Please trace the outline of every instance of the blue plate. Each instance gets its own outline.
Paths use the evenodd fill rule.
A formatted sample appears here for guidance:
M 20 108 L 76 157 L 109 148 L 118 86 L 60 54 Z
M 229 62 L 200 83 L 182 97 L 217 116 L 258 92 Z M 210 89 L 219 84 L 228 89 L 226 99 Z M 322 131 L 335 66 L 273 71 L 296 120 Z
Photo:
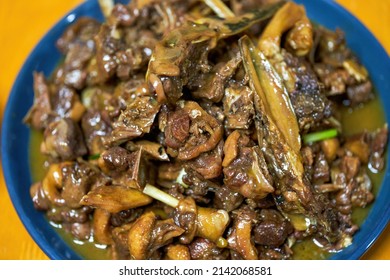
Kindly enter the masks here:
M 34 240 L 47 255 L 50 259 L 81 259 L 81 256 L 67 245 L 48 222 L 43 213 L 34 209 L 29 193 L 29 189 L 32 182 L 29 164 L 29 144 L 30 130 L 21 122 L 33 103 L 33 82 L 32 75 L 33 71 L 41 71 L 47 76 L 53 71 L 61 56 L 55 46 L 56 41 L 68 26 L 80 17 L 85 16 L 92 17 L 101 21 L 103 17 L 98 4 L 95 0 L 85 2 L 72 11 L 62 19 L 46 34 L 27 59 L 18 76 L 10 93 L 3 120 L 1 142 L 2 165 L 7 186 L 13 204 L 22 222 Z M 381 97 L 386 114 L 386 120 L 389 124 L 390 100 L 384 97 L 390 92 L 390 60 L 388 55 L 371 33 L 353 16 L 335 2 L 328 0 L 297 0 L 296 2 L 305 5 L 309 18 L 331 29 L 340 28 L 345 32 L 348 44 L 368 70 L 373 82 Z M 376 199 L 375 203 L 361 229 L 355 236 L 353 244 L 341 252 L 333 256 L 332 259 L 357 259 L 362 256 L 378 237 L 390 220 L 390 173 L 387 167 L 382 186 Z

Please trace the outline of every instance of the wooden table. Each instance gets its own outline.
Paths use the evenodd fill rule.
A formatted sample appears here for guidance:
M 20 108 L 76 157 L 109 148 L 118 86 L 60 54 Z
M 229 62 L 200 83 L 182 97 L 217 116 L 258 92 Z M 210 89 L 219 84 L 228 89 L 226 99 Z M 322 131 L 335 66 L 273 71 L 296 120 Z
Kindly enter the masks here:
M 33 1 L 17 0 L 10 1 L 0 1 L 0 118 L 2 118 L 9 92 L 18 72 L 29 53 L 45 33 L 67 12 L 83 1 L 79 0 L 68 0 L 64 1 L 42 0 Z M 48 259 L 31 238 L 20 221 L 14 209 L 7 192 L 2 172 L 0 170 L 0 259 L 18 260 L 23 259 Z M 375 0 L 371 1 L 359 0 L 339 0 L 337 1 L 359 18 L 375 35 L 390 54 L 390 0 Z M 366 259 L 390 259 L 390 226 L 364 257 Z

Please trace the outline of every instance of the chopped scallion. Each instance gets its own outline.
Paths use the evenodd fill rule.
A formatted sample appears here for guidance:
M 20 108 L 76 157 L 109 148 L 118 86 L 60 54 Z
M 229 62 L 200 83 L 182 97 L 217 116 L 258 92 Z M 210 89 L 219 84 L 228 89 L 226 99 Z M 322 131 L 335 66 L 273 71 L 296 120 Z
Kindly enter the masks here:
M 328 139 L 336 137 L 338 134 L 338 133 L 337 129 L 330 129 L 326 130 L 317 132 L 310 133 L 303 136 L 303 140 L 305 144 L 307 144 L 311 143 Z
M 178 206 L 179 202 L 180 201 L 171 195 L 149 184 L 146 184 L 145 189 L 144 187 L 143 193 L 150 196 L 151 197 L 168 205 L 174 208 Z
M 93 154 L 89 156 L 88 159 L 91 160 L 95 160 L 99 159 L 100 155 L 101 154 Z
M 205 4 L 209 6 L 219 17 L 224 18 L 234 17 L 235 15 L 224 3 L 223 1 L 219 0 L 204 0 Z

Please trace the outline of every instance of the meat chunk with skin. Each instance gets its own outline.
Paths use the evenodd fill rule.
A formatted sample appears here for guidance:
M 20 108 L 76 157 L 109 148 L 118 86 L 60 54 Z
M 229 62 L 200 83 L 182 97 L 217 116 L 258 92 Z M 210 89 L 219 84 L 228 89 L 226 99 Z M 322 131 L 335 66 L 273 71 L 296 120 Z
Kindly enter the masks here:
M 160 107 L 160 106 L 150 93 L 146 93 L 146 94 L 138 96 L 129 100 L 126 100 L 125 108 L 119 113 L 119 117 L 112 123 L 112 132 L 108 135 L 102 138 L 103 144 L 108 147 L 119 145 L 125 142 L 144 135 L 145 134 L 150 132 L 155 119 Z
M 92 231 L 90 224 L 91 223 L 73 223 L 72 225 L 71 223 L 70 230 L 71 234 L 78 240 L 85 241 L 89 240 L 91 235 Z
M 172 157 L 177 157 L 178 160 L 190 160 L 196 158 L 202 153 L 207 152 L 215 148 L 223 137 L 223 130 L 222 126 L 218 121 L 199 106 L 199 104 L 193 101 L 185 101 L 178 104 L 178 109 L 179 113 L 175 113 L 172 115 L 178 119 L 178 121 L 168 117 L 168 122 L 165 128 L 165 141 L 168 148 L 167 151 Z M 187 123 L 189 119 L 191 123 Z
M 228 129 L 249 129 L 251 124 L 253 123 L 254 110 L 253 97 L 253 93 L 249 87 L 233 84 L 227 88 L 226 87 L 225 94 L 223 100 L 223 107 L 226 118 L 225 124 Z
M 372 85 L 370 81 L 365 82 L 357 85 L 349 86 L 346 91 L 347 92 L 347 96 L 351 103 L 351 106 L 355 106 L 359 104 L 365 103 L 374 98 Z
M 309 129 L 316 126 L 319 122 L 332 116 L 333 112 L 333 108 L 331 103 L 325 96 L 320 87 L 320 85 L 314 72 L 309 64 L 302 59 L 295 57 L 284 51 L 284 60 L 287 66 L 293 74 L 295 79 L 295 88 L 289 92 L 290 98 L 298 121 L 299 127 L 301 131 Z
M 377 172 L 383 170 L 384 166 L 384 154 L 386 150 L 388 139 L 388 128 L 386 124 L 385 126 L 379 129 L 371 135 L 372 140 L 371 141 L 371 151 L 370 155 L 369 164 L 370 169 L 374 172 Z
M 50 113 L 52 109 L 51 105 L 50 96 L 50 90 L 46 80 L 43 73 L 34 72 L 33 76 L 34 82 L 33 89 L 34 87 L 34 103 L 25 117 L 24 122 L 28 124 L 35 129 L 40 130 L 44 130 L 49 123 L 50 119 Z
M 368 175 L 364 172 L 360 172 L 358 178 L 357 176 L 356 180 L 358 183 L 357 187 L 353 189 L 351 196 L 351 202 L 353 206 L 358 207 L 364 208 L 371 203 L 374 199 L 374 195 L 372 192 L 372 184 L 371 180 Z
M 48 82 L 42 73 L 34 72 L 34 104 L 24 118 L 24 122 L 28 124 L 35 129 L 40 130 L 46 129 L 49 124 L 62 118 L 69 118 L 77 122 L 80 120 L 85 110 L 84 106 L 81 104 L 80 99 L 76 91 L 64 85 L 48 87 Z
M 96 155 L 101 153 L 105 148 L 102 142 L 102 138 L 110 133 L 111 129 L 110 125 L 104 118 L 101 112 L 97 110 L 88 110 L 83 116 L 81 122 L 81 126 L 83 133 L 85 137 L 85 141 L 89 152 L 89 154 Z
M 314 165 L 313 176 L 313 182 L 317 184 L 319 183 L 323 183 L 328 182 L 330 178 L 330 174 L 328 162 L 327 162 L 324 154 L 322 153 L 318 153 L 317 156 L 316 161 Z
M 87 154 L 87 148 L 84 141 L 82 132 L 78 124 L 69 118 L 65 118 L 51 123 L 46 129 L 44 133 L 44 140 L 41 146 L 41 152 L 52 157 L 53 158 L 61 160 L 73 160 L 79 157 L 83 156 Z
M 57 40 L 56 45 L 59 50 L 64 54 L 68 53 L 71 48 L 78 44 L 88 44 L 93 46 L 93 40 L 98 31 L 100 27 L 100 23 L 93 19 L 87 17 L 83 17 L 76 22 L 67 29 L 65 31 L 59 39 Z M 72 60 L 73 63 L 80 64 L 76 60 Z
M 132 152 L 129 151 L 119 146 L 115 146 L 104 151 L 98 159 L 98 164 L 103 172 L 112 178 L 113 184 L 124 186 L 135 189 L 142 190 L 147 182 L 154 183 L 154 169 L 150 165 L 149 161 L 143 155 L 142 149 Z
M 253 230 L 254 234 L 254 241 L 256 244 L 277 247 L 281 246 L 285 241 L 289 234 L 291 234 L 294 230 L 293 226 L 277 211 L 272 209 L 262 209 L 259 216 L 259 222 L 255 225 Z
M 239 193 L 245 197 L 257 200 L 265 197 L 270 193 L 274 192 L 274 189 L 272 185 L 272 179 L 269 174 L 265 161 L 258 147 L 253 145 L 249 137 L 235 130 L 227 139 L 225 145 L 225 156 L 223 164 L 224 181 L 225 185 L 235 192 Z
M 228 19 L 224 21 L 217 19 L 207 19 L 201 24 L 185 24 L 166 33 L 156 45 L 149 64 L 147 78 L 154 88 L 157 94 L 161 96 L 160 100 L 166 101 L 170 104 L 174 104 L 183 96 L 183 88 L 188 85 L 194 80 L 197 80 L 199 75 L 206 74 L 211 72 L 211 66 L 208 60 L 208 55 L 212 49 L 216 48 L 216 43 L 219 39 L 229 37 L 239 33 L 245 29 L 250 27 L 255 23 L 266 19 L 272 16 L 282 4 L 276 4 L 263 9 L 255 10 L 251 13 L 246 14 L 233 19 Z
M 227 259 L 228 255 L 227 251 L 217 247 L 216 244 L 207 239 L 198 237 L 188 246 L 192 260 L 222 260 Z
M 228 62 L 215 65 L 211 71 L 205 74 L 201 74 L 199 78 L 195 80 L 190 80 L 188 87 L 192 91 L 192 95 L 195 99 L 199 99 L 203 98 L 211 101 L 217 103 L 221 101 L 224 95 L 227 82 L 233 75 L 240 64 L 241 60 L 240 54 L 238 50 L 234 57 L 229 60 Z
M 178 149 L 182 146 L 189 135 L 190 123 L 191 120 L 188 114 L 183 110 L 180 109 L 175 111 L 168 115 L 168 124 L 165 128 L 165 141 L 167 146 L 174 149 Z
M 202 175 L 205 179 L 209 179 L 218 178 L 222 173 L 222 168 L 223 146 L 223 141 L 221 140 L 219 144 L 211 151 L 203 153 L 198 157 L 188 162 L 187 166 Z
M 356 58 L 346 46 L 345 35 L 340 29 L 336 29 L 334 32 L 318 26 L 316 33 L 318 44 L 317 48 L 313 52 L 313 59 L 315 60 L 314 67 L 317 75 L 325 87 L 325 93 L 330 96 L 338 95 L 343 97 L 346 102 L 349 106 L 354 107 L 372 100 L 374 96 L 371 81 L 368 80 L 368 72 L 359 62 Z
M 76 163 L 69 164 L 64 164 L 61 170 L 63 179 L 61 195 L 65 202 L 67 206 L 73 208 L 77 208 L 82 206 L 80 202 L 83 196 L 89 192 L 92 187 L 99 183 L 96 182 L 102 176 L 91 165 L 82 163 Z
M 285 260 L 290 258 L 293 254 L 292 250 L 288 247 L 286 246 L 282 248 L 271 248 L 267 246 L 258 246 L 259 255 L 259 259 L 266 260 Z
M 114 226 L 115 227 L 119 227 L 126 224 L 129 224 L 135 220 L 143 213 L 143 209 L 142 208 L 138 208 L 136 209 L 128 209 L 115 213 L 111 214 L 110 219 L 110 224 Z
M 99 31 L 100 23 L 91 18 L 83 17 L 68 28 L 57 41 L 56 44 L 59 49 L 65 56 L 64 62 L 56 70 L 54 74 L 55 83 L 60 84 L 64 84 L 75 89 L 82 89 L 86 84 L 91 82 L 91 78 L 88 72 L 88 68 L 96 52 L 94 40 Z
M 232 191 L 231 189 L 226 186 L 223 186 L 218 188 L 215 192 L 214 203 L 216 208 L 223 209 L 224 209 L 229 212 L 233 210 L 234 210 L 240 206 L 244 199 L 244 198 L 240 193 Z

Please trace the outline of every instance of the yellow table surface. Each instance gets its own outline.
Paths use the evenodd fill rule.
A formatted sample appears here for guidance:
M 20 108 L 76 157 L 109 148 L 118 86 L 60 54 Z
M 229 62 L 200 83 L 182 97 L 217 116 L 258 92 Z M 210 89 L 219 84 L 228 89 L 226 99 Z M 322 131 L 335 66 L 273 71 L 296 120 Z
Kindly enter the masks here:
M 1 120 L 10 90 L 20 68 L 30 52 L 40 39 L 62 16 L 83 1 L 79 0 L 67 0 L 63 1 L 45 0 L 28 1 L 24 0 L 1 0 L 0 5 L 0 120 Z M 10 200 L 5 184 L 2 171 L 0 173 L 0 259 L 7 260 L 49 259 L 31 238 L 18 217 Z M 374 34 L 390 54 L 390 0 L 338 0 L 338 2 L 360 19 Z M 380 238 L 363 258 L 368 259 L 390 259 L 390 226 Z

